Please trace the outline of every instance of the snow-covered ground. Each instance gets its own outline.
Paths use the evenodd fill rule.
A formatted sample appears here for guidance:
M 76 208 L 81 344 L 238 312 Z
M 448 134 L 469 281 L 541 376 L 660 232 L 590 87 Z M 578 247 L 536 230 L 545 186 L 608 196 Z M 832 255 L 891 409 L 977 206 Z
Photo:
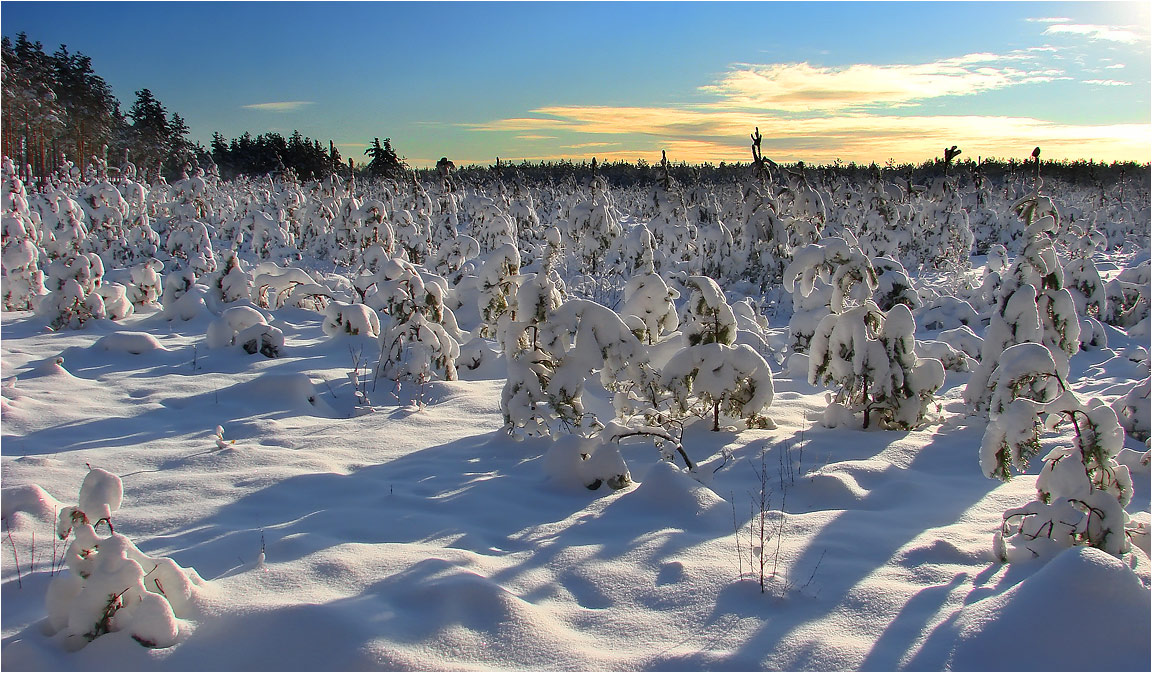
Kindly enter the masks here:
M 921 186 L 824 172 L 753 173 L 745 184 L 613 188 L 604 180 L 527 185 L 486 176 L 418 182 L 299 183 L 291 175 L 227 182 L 199 168 L 175 183 L 135 183 L 133 166 L 69 168 L 30 192 L 5 160 L 0 385 L 2 423 L 1 668 L 44 670 L 447 670 L 1150 670 L 1149 203 L 1145 179 L 1093 187 L 1017 174 L 994 186 L 970 173 Z M 1051 516 L 1001 538 L 1003 516 L 1024 505 Z
M 1094 549 L 1074 548 L 1048 562 L 1001 564 L 992 557 L 992 538 L 1003 511 L 1032 498 L 1034 477 L 1023 475 L 1004 485 L 982 476 L 976 462 L 985 420 L 965 416 L 960 397 L 967 376 L 951 373 L 940 395 L 947 421 L 912 432 L 827 429 L 814 422 L 825 406 L 825 392 L 792 373 L 776 373 L 775 431 L 711 432 L 704 423 L 689 427 L 683 445 L 699 467 L 696 480 L 660 459 L 651 443 L 624 441 L 635 484 L 616 493 L 559 485 L 541 467 L 546 440 L 514 441 L 501 432 L 500 377 L 429 383 L 422 410 L 408 404 L 414 392 L 378 381 L 372 413 L 353 416 L 352 354 L 376 342 L 324 336 L 319 313 L 284 308 L 274 312 L 287 344 L 280 359 L 203 347 L 210 317 L 172 324 L 154 312 L 53 334 L 31 313 L 9 312 L 3 316 L 3 514 L 12 536 L 3 540 L 3 665 L 4 669 L 588 669 L 1043 669 L 1148 670 L 1150 561 L 1142 550 L 1120 560 Z M 110 634 L 73 653 L 45 634 L 45 592 L 52 575 L 54 512 L 73 503 L 90 465 L 122 477 L 125 503 L 113 517 L 115 527 L 151 556 L 167 556 L 204 577 L 177 646 L 143 649 L 123 631 Z M 1074 356 L 1074 377 L 1088 393 L 1107 394 L 1137 376 L 1135 364 L 1108 349 Z M 749 574 L 747 526 L 764 470 L 769 498 L 765 593 Z M 1149 511 L 1149 476 L 1139 474 L 1130 512 Z M 108 336 L 143 333 L 128 349 Z M 1124 335 L 1114 330 L 1109 343 L 1124 348 Z

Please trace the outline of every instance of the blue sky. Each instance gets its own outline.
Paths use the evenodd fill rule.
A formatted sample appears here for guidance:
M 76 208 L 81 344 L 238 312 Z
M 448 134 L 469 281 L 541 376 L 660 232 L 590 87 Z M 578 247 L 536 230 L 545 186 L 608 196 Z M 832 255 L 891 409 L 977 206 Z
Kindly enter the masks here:
M 445 155 L 460 163 L 546 158 L 659 160 L 661 148 L 675 161 L 748 161 L 748 133 L 760 126 L 766 154 L 780 161 L 922 161 L 957 143 L 967 156 L 1021 157 L 1040 144 L 1048 157 L 1150 160 L 1150 16 L 1147 2 L 586 3 L 164 2 L 6 2 L 0 5 L 0 30 L 10 38 L 23 31 L 52 51 L 61 43 L 87 54 L 126 108 L 138 89 L 148 87 L 167 108 L 184 116 L 194 139 L 206 144 L 214 130 L 227 136 L 298 129 L 308 137 L 336 141 L 345 157 L 363 158 L 363 148 L 375 137 L 391 137 L 395 148 L 414 165 L 428 165 Z

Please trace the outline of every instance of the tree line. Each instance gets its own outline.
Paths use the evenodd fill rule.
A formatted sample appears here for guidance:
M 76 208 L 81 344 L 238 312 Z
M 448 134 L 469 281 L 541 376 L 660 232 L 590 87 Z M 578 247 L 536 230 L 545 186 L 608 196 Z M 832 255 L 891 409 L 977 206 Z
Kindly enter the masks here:
M 214 132 L 209 149 L 188 139 L 189 128 L 179 113 L 169 112 L 147 87 L 136 92 L 133 103 L 125 113 L 105 80 L 94 71 L 90 57 L 61 45 L 54 53 L 46 53 L 42 44 L 21 33 L 13 40 L 4 35 L 1 46 L 2 101 L 4 123 L 0 137 L 0 152 L 14 160 L 25 178 L 43 179 L 58 169 L 66 158 L 84 172 L 96 157 L 115 167 L 131 161 L 141 179 L 178 178 L 188 165 L 215 165 L 222 178 L 273 174 L 290 170 L 303 179 L 323 179 L 335 172 L 353 170 L 343 166 L 340 154 L 331 140 L 326 146 L 295 131 L 287 139 L 273 131 L 253 137 L 249 132 L 230 140 Z M 365 153 L 368 161 L 356 171 L 370 177 L 401 178 L 408 167 L 392 148 L 389 137 L 382 142 L 376 138 Z
M 90 57 L 62 46 L 49 55 L 41 43 L 31 41 L 21 32 L 14 41 L 5 36 L 0 41 L 2 56 L 2 111 L 5 121 L 2 134 L 2 151 L 19 165 L 27 177 L 43 178 L 58 169 L 65 156 L 83 171 L 96 156 L 116 166 L 126 160 L 137 166 L 140 175 L 147 177 L 173 173 L 204 150 L 188 140 L 188 126 L 178 113 L 169 113 L 148 88 L 138 90 L 132 104 L 125 113 L 106 81 L 94 71 Z

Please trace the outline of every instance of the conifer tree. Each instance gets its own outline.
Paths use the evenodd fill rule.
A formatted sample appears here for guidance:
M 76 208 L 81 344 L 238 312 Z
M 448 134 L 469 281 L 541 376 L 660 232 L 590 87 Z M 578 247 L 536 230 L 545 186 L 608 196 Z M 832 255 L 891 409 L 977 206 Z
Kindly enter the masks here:
M 372 146 L 365 150 L 364 154 L 371 158 L 366 170 L 372 177 L 398 179 L 402 178 L 406 167 L 405 163 L 398 157 L 392 147 L 390 138 L 384 139 L 383 146 L 379 138 L 374 138 Z

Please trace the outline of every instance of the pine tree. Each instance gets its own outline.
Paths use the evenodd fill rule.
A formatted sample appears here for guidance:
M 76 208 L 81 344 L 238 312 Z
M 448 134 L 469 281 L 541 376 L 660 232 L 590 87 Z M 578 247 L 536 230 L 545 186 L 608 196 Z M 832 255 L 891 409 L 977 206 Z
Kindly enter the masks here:
M 70 53 L 64 44 L 52 56 L 53 73 L 59 84 L 56 91 L 61 106 L 66 116 L 59 149 L 67 153 L 77 164 L 82 172 L 95 154 L 102 153 L 103 147 L 111 142 L 115 131 L 124 122 L 120 117 L 119 104 L 114 97 L 108 84 L 93 71 L 90 57 L 80 53 Z
M 159 167 L 169 154 L 171 137 L 170 126 L 164 106 L 155 98 L 150 90 L 146 88 L 136 92 L 137 98 L 129 110 L 128 117 L 133 121 L 130 131 L 131 145 L 135 162 L 144 175 L 158 177 Z
M 406 167 L 405 163 L 398 157 L 392 148 L 390 139 L 386 138 L 382 145 L 379 138 L 374 138 L 373 145 L 363 153 L 371 158 L 367 168 L 369 175 L 379 178 L 389 178 L 398 179 L 402 177 Z

